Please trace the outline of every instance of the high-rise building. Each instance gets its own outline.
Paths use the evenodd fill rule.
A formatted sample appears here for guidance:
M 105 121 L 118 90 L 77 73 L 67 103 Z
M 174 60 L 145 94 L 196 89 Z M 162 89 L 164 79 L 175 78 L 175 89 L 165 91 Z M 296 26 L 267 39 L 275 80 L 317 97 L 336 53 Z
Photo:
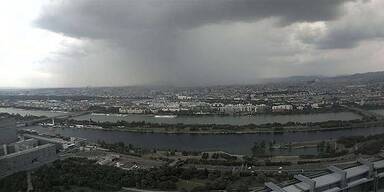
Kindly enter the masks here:
M 7 144 L 18 141 L 17 140 L 17 136 L 16 123 L 14 119 L 4 118 L 0 118 L 0 156 L 6 154 L 7 154 Z
M 16 122 L 14 119 L 4 118 L 0 118 L 0 145 L 5 144 L 11 143 L 17 141 L 17 137 Z
M 34 169 L 50 162 L 57 160 L 56 147 L 54 144 L 49 143 L 20 151 L 2 156 L 0 156 L 0 178 L 5 177 L 14 173 L 27 170 Z

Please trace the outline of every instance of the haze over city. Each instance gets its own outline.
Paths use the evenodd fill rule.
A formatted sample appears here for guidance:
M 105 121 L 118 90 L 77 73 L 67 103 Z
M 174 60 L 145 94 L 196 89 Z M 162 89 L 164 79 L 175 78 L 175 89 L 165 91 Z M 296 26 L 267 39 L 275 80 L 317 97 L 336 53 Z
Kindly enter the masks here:
M 210 1 L 200 0 L 183 1 L 169 0 L 114 0 L 107 3 L 98 0 L 62 1 L 11 1 L 3 0 L 0 9 L 1 32 L 0 41 L 0 87 L 59 87 L 155 85 L 198 86 L 206 85 L 249 84 L 257 83 L 260 79 L 301 75 L 314 75 L 331 76 L 363 72 L 384 70 L 384 15 L 384 0 L 325 0 L 319 1 L 297 0 L 288 1 L 282 0 L 214 0 Z
M 384 0 L 32 0 L 0 0 L 0 192 L 252 192 L 384 192 Z

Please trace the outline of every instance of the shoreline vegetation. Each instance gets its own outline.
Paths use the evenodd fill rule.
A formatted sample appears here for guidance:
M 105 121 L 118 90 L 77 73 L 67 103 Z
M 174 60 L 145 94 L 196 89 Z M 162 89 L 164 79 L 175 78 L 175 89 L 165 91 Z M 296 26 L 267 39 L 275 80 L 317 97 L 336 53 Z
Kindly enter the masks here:
M 123 113 L 119 113 L 118 108 L 110 108 L 106 109 L 102 108 L 94 108 L 88 109 L 95 114 L 100 115 L 117 115 L 115 116 L 124 115 L 141 115 L 145 116 L 164 115 L 175 115 L 183 117 L 184 116 L 188 117 L 189 116 L 195 117 L 214 116 L 228 117 L 229 116 L 237 117 L 244 116 L 262 116 L 266 115 L 271 116 L 296 115 L 322 114 L 323 113 L 330 113 L 351 112 L 343 107 L 338 106 L 334 106 L 330 107 L 315 109 L 296 110 L 281 112 L 273 112 L 269 110 L 266 110 L 262 112 L 248 113 L 235 113 L 231 114 L 227 113 L 221 113 L 215 112 L 201 113 L 188 111 L 184 112 L 175 112 L 171 113 L 167 112 L 151 113 L 149 112 L 137 114 Z M 8 105 L 6 106 L 0 106 L 0 108 L 10 108 L 26 110 L 46 111 L 49 112 L 82 112 L 80 111 L 56 111 L 48 108 L 26 107 L 14 106 Z M 384 105 L 382 108 L 375 108 L 384 110 Z
M 384 121 L 380 121 L 367 119 L 358 119 L 346 121 L 336 120 L 322 122 L 308 123 L 289 122 L 284 124 L 278 123 L 271 123 L 256 125 L 257 124 L 239 125 L 215 124 L 181 124 L 183 123 L 176 124 L 154 123 L 144 122 L 146 121 L 134 122 L 121 121 L 115 122 L 98 122 L 91 120 L 72 120 L 74 119 L 62 120 L 58 119 L 55 126 L 59 128 L 62 127 L 78 128 L 83 129 L 94 129 L 108 131 L 122 131 L 138 133 L 153 133 L 176 134 L 259 134 L 263 133 L 270 134 L 282 134 L 288 132 L 300 132 L 323 131 L 371 127 L 384 126 Z
M 179 123 L 175 124 L 159 123 L 154 123 L 143 121 L 133 121 L 129 122 L 124 120 L 115 122 L 86 120 L 64 119 L 56 118 L 55 128 L 67 127 L 71 128 L 92 129 L 107 131 L 121 131 L 137 133 L 153 133 L 176 134 L 281 134 L 291 132 L 306 132 L 327 131 L 347 129 L 384 126 L 384 121 L 375 119 L 375 118 L 362 117 L 361 119 L 347 120 L 332 120 L 320 122 L 309 122 L 305 123 L 297 122 L 277 123 L 253 124 L 240 125 L 220 124 L 187 124 Z M 24 117 L 18 114 L 9 114 L 7 115 L 16 117 L 16 120 L 28 120 L 42 118 L 42 116 L 37 116 L 29 115 Z

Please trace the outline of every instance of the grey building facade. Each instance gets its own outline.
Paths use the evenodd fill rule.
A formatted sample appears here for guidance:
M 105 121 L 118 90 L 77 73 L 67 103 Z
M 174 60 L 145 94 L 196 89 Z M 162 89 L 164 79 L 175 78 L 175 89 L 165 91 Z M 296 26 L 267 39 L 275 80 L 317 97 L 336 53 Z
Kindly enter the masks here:
M 17 141 L 17 137 L 16 122 L 14 119 L 4 118 L 0 118 L 0 145 L 8 144 Z
M 365 160 L 359 160 L 359 165 L 355 166 L 345 169 L 341 169 L 335 166 L 329 166 L 329 174 L 324 175 L 312 178 L 307 177 L 303 175 L 296 175 L 295 178 L 297 182 L 286 186 L 280 186 L 276 184 L 270 182 L 265 184 L 266 189 L 262 191 L 271 192 L 384 192 L 384 160 L 372 162 Z
M 56 148 L 55 144 L 44 144 L 46 145 L 36 146 L 36 147 L 17 152 L 2 156 L 0 156 L 0 178 L 8 176 L 14 173 L 27 170 L 36 168 L 41 166 L 47 163 L 55 161 L 57 159 Z

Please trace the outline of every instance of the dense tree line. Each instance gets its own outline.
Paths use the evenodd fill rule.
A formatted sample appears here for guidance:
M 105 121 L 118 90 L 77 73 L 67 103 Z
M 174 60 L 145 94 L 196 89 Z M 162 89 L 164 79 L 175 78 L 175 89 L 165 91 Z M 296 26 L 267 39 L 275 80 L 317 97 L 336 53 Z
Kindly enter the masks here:
M 272 173 L 264 174 L 255 174 L 248 172 L 232 172 L 210 171 L 206 169 L 171 167 L 160 167 L 148 169 L 131 170 L 127 171 L 114 167 L 96 164 L 95 161 L 79 158 L 70 158 L 68 159 L 55 161 L 54 163 L 42 167 L 32 173 L 32 181 L 34 188 L 34 192 L 61 191 L 70 191 L 74 189 L 87 188 L 93 191 L 118 191 L 125 187 L 159 190 L 177 190 L 176 182 L 183 180 L 199 180 L 204 181 L 203 185 L 197 187 L 191 191 L 228 190 L 229 191 L 248 191 L 248 187 L 254 185 L 262 186 L 264 182 L 268 181 L 268 177 L 272 177 L 276 180 L 287 180 L 289 175 Z M 0 180 L 0 191 L 14 192 L 21 191 L 26 191 L 27 186 L 25 173 L 20 173 Z
M 384 138 L 383 138 L 376 140 L 372 140 L 364 143 L 360 146 L 359 147 L 357 151 L 354 152 L 358 154 L 373 155 L 378 154 L 384 147 Z
M 98 143 L 100 146 L 101 147 L 110 150 L 110 151 L 122 154 L 132 155 L 136 156 L 140 156 L 145 153 L 149 152 L 149 150 L 138 147 L 131 144 L 126 144 L 122 142 L 112 143 L 107 143 L 104 141 L 98 141 Z
M 94 161 L 78 158 L 68 158 L 70 159 L 55 161 L 52 165 L 44 166 L 33 173 L 32 177 L 33 184 L 36 192 L 55 191 L 65 191 L 65 189 L 69 189 L 73 186 L 90 188 L 95 190 L 104 191 L 117 191 L 124 187 L 130 187 L 147 189 L 176 190 L 176 183 L 180 180 L 187 180 L 194 179 L 207 180 L 206 184 L 203 188 L 209 190 L 223 190 L 230 186 L 244 176 L 235 175 L 230 172 L 225 172 L 202 170 L 194 168 L 162 167 L 152 168 L 147 170 L 143 169 L 126 171 L 115 167 L 98 165 Z M 18 181 L 13 182 L 18 184 Z
M 348 148 L 352 147 L 357 144 L 363 142 L 365 142 L 371 140 L 376 140 L 384 138 L 384 134 L 375 134 L 377 135 L 361 136 L 356 136 L 342 137 L 337 140 L 337 143 L 342 144 L 346 147 Z
M 37 192 L 48 191 L 52 191 L 62 187 L 67 188 L 71 186 L 89 187 L 89 188 L 102 191 L 116 191 L 121 189 L 121 187 L 130 187 L 152 189 L 171 190 L 176 188 L 175 184 L 179 178 L 194 177 L 197 175 L 202 173 L 198 172 L 193 174 L 178 168 L 164 167 L 154 168 L 147 170 L 142 169 L 136 170 L 126 171 L 115 167 L 98 165 L 93 161 L 85 159 L 75 159 L 73 158 L 55 162 L 50 166 L 43 167 L 34 173 L 33 178 L 34 186 Z
M 344 145 L 347 148 L 352 148 L 356 146 L 357 148 L 356 152 L 355 153 L 359 154 L 373 155 L 379 153 L 384 147 L 384 134 L 376 134 L 378 135 L 360 136 L 343 137 L 337 140 L 337 143 Z
M 359 119 L 346 121 L 338 120 L 334 120 L 322 122 L 303 123 L 299 122 L 276 123 L 269 123 L 256 125 L 256 124 L 239 125 L 221 124 L 187 124 L 179 123 L 175 124 L 159 123 L 155 123 L 143 121 L 130 121 L 132 122 L 124 121 L 110 122 L 104 121 L 102 122 L 90 120 L 79 120 L 70 119 L 66 120 L 57 120 L 57 123 L 61 123 L 71 125 L 81 124 L 84 125 L 100 126 L 106 129 L 119 129 L 123 130 L 127 128 L 146 128 L 155 130 L 156 129 L 175 129 L 175 131 L 224 131 L 233 132 L 245 130 L 250 130 L 254 129 L 267 130 L 277 132 L 283 132 L 285 128 L 323 128 L 353 127 L 354 125 L 358 125 L 365 121 Z
M 0 180 L 0 191 L 3 192 L 23 192 L 27 190 L 27 177 L 25 172 L 21 172 L 12 175 Z

